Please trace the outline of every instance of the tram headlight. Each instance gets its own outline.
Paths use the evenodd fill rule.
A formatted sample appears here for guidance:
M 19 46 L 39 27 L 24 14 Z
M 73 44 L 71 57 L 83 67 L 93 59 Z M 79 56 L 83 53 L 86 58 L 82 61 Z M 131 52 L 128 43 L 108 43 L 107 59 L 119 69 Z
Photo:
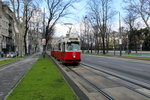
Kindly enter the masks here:
M 76 58 L 76 53 L 74 51 L 72 54 L 73 58 Z
M 77 57 L 75 56 L 74 54 L 73 58 Z

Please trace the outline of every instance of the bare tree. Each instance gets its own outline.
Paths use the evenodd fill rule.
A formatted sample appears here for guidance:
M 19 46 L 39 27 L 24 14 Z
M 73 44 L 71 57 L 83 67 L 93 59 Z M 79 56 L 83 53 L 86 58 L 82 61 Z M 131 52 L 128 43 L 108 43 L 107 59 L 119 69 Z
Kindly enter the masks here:
M 13 12 L 13 17 L 14 23 L 13 27 L 14 25 L 15 37 L 15 41 L 17 48 L 19 52 L 20 57 L 21 56 L 23 55 L 23 50 L 24 52 L 23 48 L 24 42 L 23 43 L 24 39 L 24 35 L 26 32 L 26 30 L 25 26 L 27 22 L 26 20 L 27 18 L 27 14 L 28 10 L 27 8 L 29 5 L 33 0 L 9 0 L 10 2 L 10 6 Z
M 150 1 L 148 0 L 124 0 L 125 3 L 129 5 L 125 8 L 133 12 L 134 13 L 139 14 L 137 15 L 141 15 L 140 16 L 148 29 L 150 30 L 150 26 L 149 22 L 150 16 Z
M 60 18 L 64 17 L 69 14 L 68 12 L 68 8 L 72 7 L 73 6 L 72 4 L 78 0 L 46 0 L 48 6 L 49 16 L 48 14 L 48 19 L 45 32 L 44 35 L 43 35 L 46 40 L 46 46 L 49 40 L 53 35 L 53 33 L 54 27 L 57 22 Z M 45 51 L 45 48 L 44 49 Z
M 99 53 L 99 48 L 101 44 L 101 39 L 99 35 L 98 26 L 93 26 L 93 31 L 95 43 L 95 52 L 96 50 L 98 55 Z
M 94 30 L 94 28 L 92 24 L 93 24 L 91 19 L 86 16 L 84 20 L 84 27 L 85 25 L 84 30 L 86 31 L 84 31 L 87 42 L 87 49 L 89 54 L 90 52 L 93 53 L 93 47 L 95 44 L 95 37 L 96 39 L 95 34 L 96 34 Z
M 91 54 L 93 53 L 93 46 L 95 45 L 94 41 L 95 42 L 94 34 L 94 30 L 92 29 L 90 32 L 89 38 L 90 42 L 89 46 L 90 44 Z
M 86 44 L 86 49 L 89 54 L 90 44 L 90 33 L 91 35 L 90 28 L 90 24 L 88 19 L 85 15 L 84 20 L 84 32 L 85 36 L 84 34 L 86 41 L 85 40 Z
M 126 24 L 128 29 L 127 34 L 126 34 L 128 38 L 127 43 L 127 49 L 129 50 L 128 53 L 131 49 L 131 44 L 134 44 L 135 47 L 134 47 L 137 54 L 138 45 L 137 47 L 139 40 L 138 39 L 138 35 L 135 34 L 135 31 L 138 29 L 136 28 L 138 25 L 138 23 L 136 23 L 137 18 L 138 20 L 137 13 L 135 13 L 132 7 L 133 6 L 128 6 L 124 8 L 126 10 L 127 14 L 125 18 L 124 19 L 125 24 Z M 134 42 L 133 40 L 134 38 Z
M 23 0 L 10 0 L 11 5 L 13 12 L 14 25 L 15 35 L 16 44 L 18 48 L 19 54 L 21 56 L 22 56 L 23 50 L 23 35 L 25 31 L 24 27 L 25 23 L 25 7 L 28 3 L 28 1 L 27 0 L 21 1 Z M 21 9 L 22 8 L 24 9 Z
M 28 5 L 25 5 L 25 27 L 24 40 L 24 46 L 25 54 L 29 53 L 27 51 L 27 35 L 29 32 L 28 33 L 29 28 L 30 24 L 29 26 L 30 22 L 31 19 L 36 11 L 37 13 L 39 9 L 38 10 L 36 2 L 31 2 L 31 1 L 26 4 Z
M 32 23 L 31 25 L 31 22 L 29 27 L 28 34 L 28 44 L 29 42 L 28 47 L 29 45 L 28 49 L 28 53 L 36 52 L 41 42 L 42 37 L 41 36 L 41 32 L 39 24 L 41 23 L 38 22 L 36 23 Z M 33 50 L 32 51 L 32 52 L 29 51 Z
M 85 42 L 86 44 L 85 40 L 86 42 L 85 34 L 83 30 L 83 25 L 84 27 L 83 23 L 80 23 L 80 33 L 79 37 L 81 42 L 81 49 L 84 54 L 85 46 Z
M 108 54 L 109 51 L 109 47 L 110 48 L 109 44 L 110 40 L 111 26 L 111 25 L 107 27 L 106 38 L 106 46 L 107 50 L 106 48 Z
M 112 16 L 115 14 L 113 13 L 115 12 L 111 11 L 110 7 L 111 9 L 110 3 L 111 5 L 111 0 L 90 0 L 89 5 L 90 13 L 92 21 L 93 19 L 92 23 L 93 21 L 95 25 L 93 25 L 98 27 L 98 35 L 99 33 L 98 37 L 99 41 L 101 37 L 102 42 L 102 46 L 103 54 L 107 53 L 105 52 L 106 48 L 106 36 L 108 24 L 109 19 L 113 17 Z

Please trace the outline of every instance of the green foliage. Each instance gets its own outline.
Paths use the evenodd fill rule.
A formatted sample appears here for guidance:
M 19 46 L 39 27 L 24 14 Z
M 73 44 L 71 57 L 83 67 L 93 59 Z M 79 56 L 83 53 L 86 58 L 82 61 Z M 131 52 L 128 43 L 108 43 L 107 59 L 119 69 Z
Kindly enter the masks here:
M 14 58 L 12 58 L 5 60 L 0 61 L 0 66 L 11 63 L 21 58 L 28 57 L 26 56 L 31 56 L 29 53 L 28 55 L 22 56 L 18 56 Z
M 135 29 L 130 31 L 129 34 L 129 49 L 132 50 L 138 50 L 140 48 L 140 44 L 144 44 L 143 45 L 143 50 L 150 50 L 150 33 L 148 29 L 146 28 L 138 30 Z M 141 42 L 141 41 L 145 41 L 142 43 Z
M 145 55 L 149 56 L 150 54 L 144 54 L 140 53 L 142 54 L 131 53 L 130 55 L 126 54 L 121 56 L 117 55 L 109 54 L 98 54 L 94 53 L 92 54 L 88 54 L 91 55 L 95 55 L 102 56 L 115 57 L 128 58 L 140 60 L 150 60 L 150 57 L 140 57 L 141 55 Z M 86 54 L 88 53 L 83 53 Z
M 150 31 L 146 28 L 144 29 L 139 30 L 141 31 L 142 34 L 143 32 L 144 37 L 143 50 L 150 50 Z
M 150 36 L 148 37 L 146 37 L 143 44 L 143 49 L 146 50 L 150 50 Z
M 142 60 L 150 60 L 150 58 L 148 57 L 144 57 L 132 56 L 123 56 L 123 58 L 130 58 Z
M 42 57 L 39 59 L 37 61 L 33 66 L 29 72 L 28 72 L 24 78 L 14 90 L 7 99 L 8 100 L 77 100 L 77 96 L 73 93 L 71 89 L 63 78 L 62 76 L 51 60 L 50 60 L 48 56 L 44 57 L 46 58 L 42 58 Z

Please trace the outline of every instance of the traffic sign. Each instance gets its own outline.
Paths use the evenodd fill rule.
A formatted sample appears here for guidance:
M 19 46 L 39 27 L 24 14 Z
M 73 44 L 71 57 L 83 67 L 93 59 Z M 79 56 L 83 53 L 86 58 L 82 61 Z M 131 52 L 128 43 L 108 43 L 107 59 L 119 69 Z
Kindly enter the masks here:
M 121 46 L 122 42 L 122 39 L 119 39 L 119 43 Z
M 45 45 L 46 45 L 46 39 L 42 39 L 42 44 Z

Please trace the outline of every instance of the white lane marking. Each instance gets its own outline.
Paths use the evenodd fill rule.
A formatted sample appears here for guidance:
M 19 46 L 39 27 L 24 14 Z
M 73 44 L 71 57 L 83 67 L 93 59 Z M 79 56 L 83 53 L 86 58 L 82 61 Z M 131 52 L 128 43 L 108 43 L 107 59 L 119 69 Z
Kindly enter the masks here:
M 97 62 L 103 63 L 107 63 L 108 64 L 110 62 L 99 61 Z

